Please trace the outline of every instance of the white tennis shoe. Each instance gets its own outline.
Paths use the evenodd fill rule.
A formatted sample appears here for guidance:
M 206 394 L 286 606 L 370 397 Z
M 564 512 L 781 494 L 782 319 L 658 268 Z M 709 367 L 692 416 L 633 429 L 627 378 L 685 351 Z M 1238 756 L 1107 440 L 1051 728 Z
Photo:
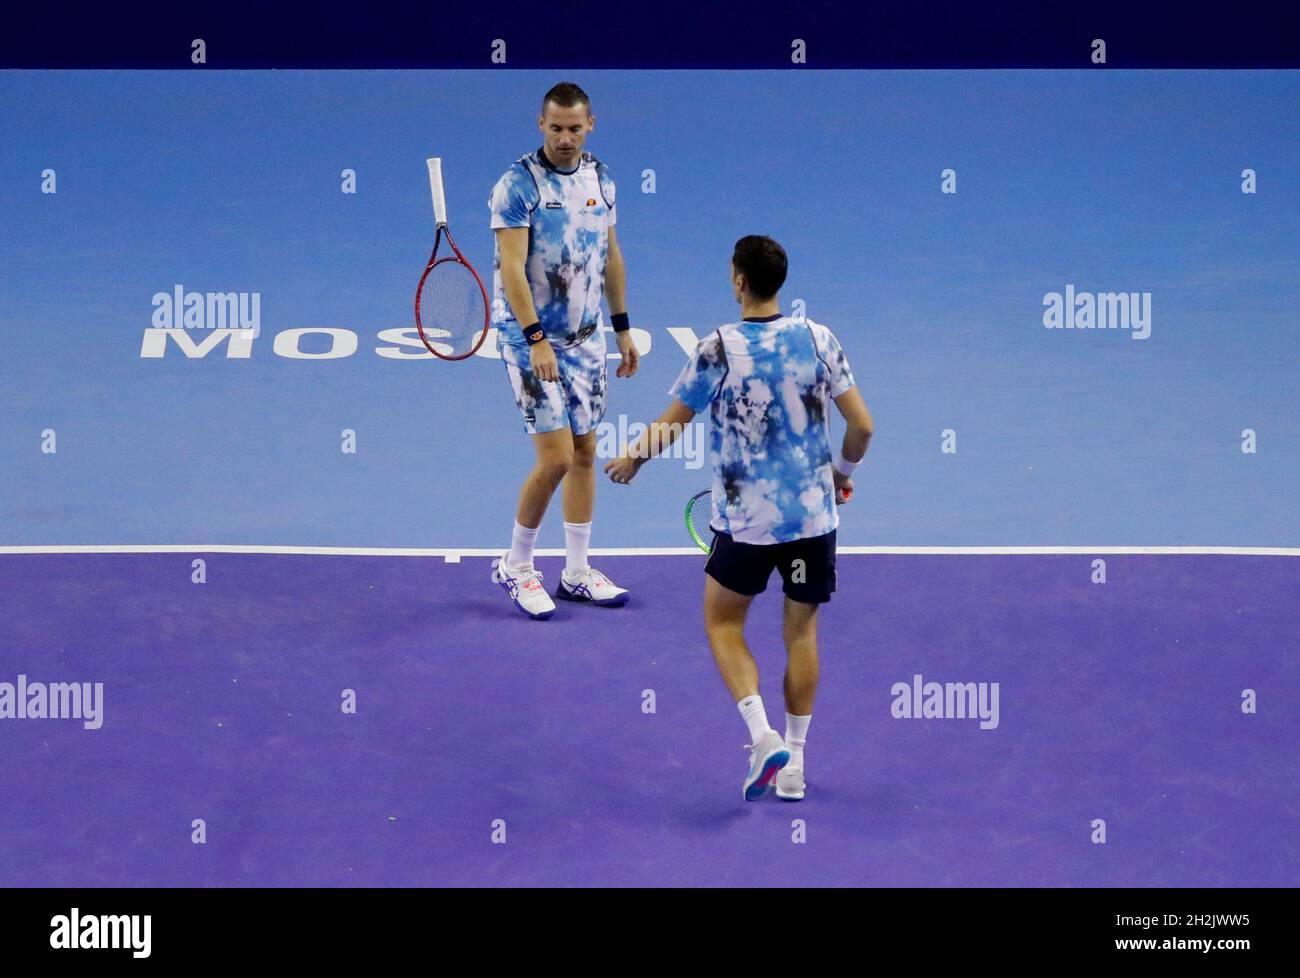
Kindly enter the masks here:
M 602 572 L 589 567 L 571 577 L 563 571 L 554 596 L 562 600 L 591 603 L 599 606 L 616 607 L 625 604 L 629 596 L 628 591 L 613 584 Z
M 802 769 L 791 766 L 787 766 L 778 772 L 775 781 L 775 793 L 778 798 L 788 801 L 798 801 L 804 799 L 806 787 Z
M 544 588 L 542 574 L 533 567 L 521 568 L 509 567 L 506 555 L 499 559 L 493 561 L 491 579 L 505 590 L 518 608 L 531 618 L 538 620 L 550 619 L 555 610 L 556 606 Z
M 790 752 L 779 734 L 774 731 L 769 731 L 753 745 L 745 745 L 751 751 L 749 769 L 742 788 L 742 794 L 745 801 L 754 801 L 765 796 L 772 781 L 790 760 Z

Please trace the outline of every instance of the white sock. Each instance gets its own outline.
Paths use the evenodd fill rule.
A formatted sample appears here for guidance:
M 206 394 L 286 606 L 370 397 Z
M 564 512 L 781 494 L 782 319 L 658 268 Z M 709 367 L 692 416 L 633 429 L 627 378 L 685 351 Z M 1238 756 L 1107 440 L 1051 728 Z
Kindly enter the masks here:
M 565 521 L 564 526 L 566 541 L 566 562 L 565 573 L 572 579 L 577 573 L 588 570 L 587 554 L 592 528 L 592 523 L 572 523 Z
M 748 727 L 752 743 L 757 744 L 764 734 L 772 730 L 768 722 L 761 696 L 756 694 L 744 698 L 736 704 Z
M 507 562 L 510 567 L 515 568 L 532 567 L 534 546 L 540 528 L 528 528 L 523 526 L 516 520 L 513 528 L 511 548 L 507 557 Z
M 786 726 L 785 741 L 790 751 L 791 756 L 788 767 L 804 770 L 804 750 L 806 741 L 807 731 L 812 718 L 811 714 L 804 716 L 793 715 L 786 712 Z

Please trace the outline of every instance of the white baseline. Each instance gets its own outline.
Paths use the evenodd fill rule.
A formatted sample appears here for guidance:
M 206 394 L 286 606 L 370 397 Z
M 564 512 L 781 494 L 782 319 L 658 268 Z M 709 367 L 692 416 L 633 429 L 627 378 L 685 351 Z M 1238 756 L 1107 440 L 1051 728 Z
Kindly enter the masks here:
M 0 554 L 123 554 L 210 553 L 415 557 L 442 557 L 448 562 L 458 562 L 465 557 L 499 557 L 504 548 L 377 548 L 204 544 L 178 545 L 74 545 L 0 546 Z M 841 555 L 1181 555 L 1300 556 L 1300 548 L 1209 546 L 994 546 L 972 547 L 918 546 L 839 546 L 836 551 Z M 642 548 L 593 548 L 588 552 L 595 556 L 705 556 L 698 547 Z M 557 548 L 535 550 L 537 556 L 564 556 L 565 550 Z

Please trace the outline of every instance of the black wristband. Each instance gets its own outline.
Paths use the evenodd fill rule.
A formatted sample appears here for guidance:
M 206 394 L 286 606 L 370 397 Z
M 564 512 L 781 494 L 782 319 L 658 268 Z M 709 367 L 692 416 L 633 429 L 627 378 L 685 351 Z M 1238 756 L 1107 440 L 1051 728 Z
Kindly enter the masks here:
M 546 338 L 545 333 L 539 321 L 529 326 L 523 328 L 523 335 L 530 347 L 542 341 Z
M 629 316 L 627 312 L 611 314 L 611 324 L 615 333 L 624 332 L 630 328 Z

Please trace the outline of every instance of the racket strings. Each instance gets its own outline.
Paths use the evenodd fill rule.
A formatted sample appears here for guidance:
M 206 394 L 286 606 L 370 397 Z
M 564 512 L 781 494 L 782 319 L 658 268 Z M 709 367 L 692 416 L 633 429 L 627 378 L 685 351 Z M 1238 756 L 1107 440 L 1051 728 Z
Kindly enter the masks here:
M 476 345 L 487 326 L 487 311 L 485 297 L 478 280 L 467 266 L 458 261 L 439 261 L 427 274 L 420 292 L 419 321 L 426 338 L 444 356 L 454 357 L 468 354 Z
M 712 508 L 711 493 L 703 493 L 693 499 L 690 507 L 689 518 L 694 533 L 707 545 L 711 545 L 713 537 L 713 531 L 710 525 L 713 515 Z

